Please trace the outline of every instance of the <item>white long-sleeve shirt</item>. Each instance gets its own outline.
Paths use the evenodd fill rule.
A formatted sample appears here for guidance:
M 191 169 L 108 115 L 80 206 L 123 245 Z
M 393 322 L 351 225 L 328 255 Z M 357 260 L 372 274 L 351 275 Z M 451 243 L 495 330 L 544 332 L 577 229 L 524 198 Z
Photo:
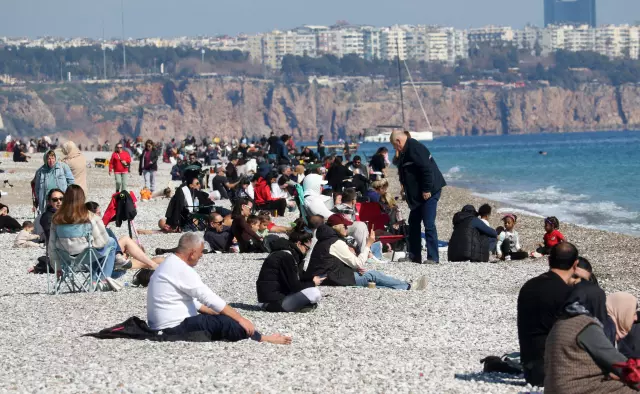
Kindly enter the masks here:
M 342 261 L 343 263 L 352 268 L 356 271 L 360 268 L 364 268 L 366 261 L 367 261 L 370 249 L 366 244 L 362 247 L 360 255 L 356 255 L 350 250 L 348 245 L 343 240 L 338 240 L 330 246 L 329 252 L 332 256 L 336 257 Z
M 509 239 L 511 243 L 511 252 L 516 252 L 520 250 L 521 246 L 519 242 L 519 235 L 516 231 L 508 232 L 505 230 L 498 236 L 497 241 L 496 247 L 498 255 L 502 256 L 501 249 L 502 245 L 505 239 Z
M 148 287 L 147 302 L 147 317 L 150 328 L 156 330 L 160 330 L 177 326 L 185 319 L 197 315 L 199 307 L 204 305 L 219 313 L 226 307 L 226 302 L 205 285 L 196 271 L 185 262 L 175 255 L 171 253 L 156 270 L 152 276 Z

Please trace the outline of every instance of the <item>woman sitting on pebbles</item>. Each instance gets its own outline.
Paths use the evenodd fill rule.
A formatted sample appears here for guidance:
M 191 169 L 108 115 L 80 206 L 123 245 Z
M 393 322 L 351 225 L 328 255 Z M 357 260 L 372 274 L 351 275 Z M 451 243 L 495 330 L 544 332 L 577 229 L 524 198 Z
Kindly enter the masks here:
M 9 207 L 5 205 L 0 203 L 0 232 L 18 232 L 23 229 L 19 222 L 9 215 Z
M 565 306 L 563 315 L 554 325 L 546 340 L 544 393 L 635 393 L 638 386 L 627 383 L 622 369 L 615 364 L 627 362 L 627 358 L 616 350 L 603 331 L 603 323 L 593 317 L 597 312 L 589 309 L 591 305 L 600 305 L 604 303 L 604 291 L 588 293 L 592 299 L 581 302 L 570 297 L 569 301 Z M 606 298 L 607 313 L 613 318 L 616 329 L 616 341 L 624 339 L 636 318 L 637 299 L 633 295 L 626 293 L 615 293 Z
M 258 300 L 265 311 L 272 312 L 298 312 L 314 308 L 321 299 L 321 294 L 318 288 L 325 278 L 314 276 L 311 281 L 300 281 L 298 265 L 303 261 L 305 255 L 310 251 L 312 234 L 304 231 L 304 223 L 300 219 L 295 230 L 290 234 L 289 239 L 279 237 L 270 245 L 271 252 L 264 262 L 261 269 L 256 283 Z
M 320 226 L 316 231 L 315 236 L 317 241 L 313 248 L 308 268 L 302 276 L 301 281 L 311 281 L 317 276 L 327 278 L 321 285 L 330 286 L 348 286 L 367 287 L 371 282 L 377 287 L 401 290 L 424 290 L 427 286 L 427 280 L 425 276 L 420 277 L 415 284 L 399 280 L 374 270 L 367 270 L 364 265 L 369 257 L 370 246 L 375 242 L 375 233 L 371 231 L 367 239 L 366 244 L 361 247 L 359 256 L 352 250 L 344 240 L 347 234 L 346 226 L 340 221 L 338 215 L 334 215 L 327 220 L 327 225 Z

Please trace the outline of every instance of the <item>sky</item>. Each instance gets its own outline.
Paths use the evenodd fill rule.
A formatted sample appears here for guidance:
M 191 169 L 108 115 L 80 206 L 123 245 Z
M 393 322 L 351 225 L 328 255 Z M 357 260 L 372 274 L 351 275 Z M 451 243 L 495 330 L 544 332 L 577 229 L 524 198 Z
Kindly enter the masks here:
M 191 36 L 266 32 L 275 29 L 287 29 L 306 24 L 330 25 L 341 19 L 354 24 L 369 24 L 379 26 L 387 26 L 395 24 L 435 24 L 460 28 L 478 27 L 490 24 L 512 26 L 518 29 L 528 23 L 541 26 L 543 22 L 543 0 L 323 0 L 319 1 L 297 0 L 123 0 L 125 12 L 125 36 L 134 38 Z M 36 37 L 45 35 L 68 37 L 103 37 L 103 27 L 107 38 L 121 36 L 121 0 L 0 0 L 0 36 L 14 36 Z M 640 0 L 598 0 L 597 18 L 599 24 L 632 24 L 640 19 Z

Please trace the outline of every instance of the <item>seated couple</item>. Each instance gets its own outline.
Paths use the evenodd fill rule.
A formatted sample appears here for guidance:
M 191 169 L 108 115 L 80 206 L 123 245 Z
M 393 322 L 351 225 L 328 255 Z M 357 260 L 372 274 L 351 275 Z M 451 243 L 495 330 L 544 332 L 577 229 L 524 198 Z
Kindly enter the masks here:
M 223 216 L 227 216 L 230 212 L 225 208 L 214 206 L 214 203 L 206 192 L 201 191 L 201 185 L 199 179 L 193 175 L 186 179 L 185 183 L 176 189 L 176 192 L 169 202 L 166 213 L 166 222 L 160 221 L 159 225 L 163 231 L 169 232 L 188 231 L 201 231 L 205 229 L 207 223 L 198 215 L 207 215 L 213 211 L 217 212 Z
M 359 247 L 359 254 L 344 241 L 348 233 L 346 227 L 338 216 L 334 215 L 327 220 L 327 225 L 321 224 L 315 231 L 316 244 L 312 246 L 309 262 L 302 267 L 301 279 L 305 281 L 310 281 L 317 276 L 327 278 L 321 284 L 327 286 L 351 286 L 366 287 L 371 282 L 375 283 L 377 287 L 404 290 L 424 290 L 427 285 L 427 278 L 422 276 L 413 284 L 387 276 L 380 272 L 366 269 L 365 264 L 369 257 L 370 248 L 377 239 L 373 231 L 369 232 L 365 243 Z
M 263 335 L 255 329 L 253 323 L 242 316 L 204 284 L 194 268 L 203 254 L 204 240 L 200 233 L 190 232 L 182 235 L 175 253 L 167 257 L 151 277 L 147 292 L 147 316 L 149 327 L 154 330 L 161 330 L 164 335 L 186 335 L 196 332 L 205 332 L 212 341 L 228 341 L 233 342 L 246 339 L 277 344 L 290 344 L 292 338 L 278 334 Z

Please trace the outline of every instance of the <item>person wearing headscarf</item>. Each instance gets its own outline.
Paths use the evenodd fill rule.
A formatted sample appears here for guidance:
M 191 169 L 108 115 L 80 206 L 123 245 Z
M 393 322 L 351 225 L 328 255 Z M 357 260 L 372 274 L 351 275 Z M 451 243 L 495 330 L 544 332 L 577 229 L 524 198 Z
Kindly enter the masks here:
M 616 341 L 625 337 L 636 316 L 635 310 L 637 301 L 634 296 L 627 293 L 615 293 L 607 299 L 603 291 L 593 284 L 586 286 L 579 286 L 572 292 L 564 306 L 562 315 L 554 325 L 547 338 L 545 350 L 545 377 L 544 381 L 545 393 L 581 393 L 631 393 L 637 391 L 622 380 L 608 378 L 613 375 L 619 378 L 623 375 L 623 370 L 615 365 L 627 362 L 627 358 L 620 353 L 606 336 L 600 319 L 604 320 L 602 305 L 606 303 L 607 313 L 612 319 L 616 328 Z
M 87 162 L 84 156 L 73 141 L 68 141 L 63 143 L 61 148 L 62 152 L 65 156 L 62 160 L 62 162 L 68 165 L 73 175 L 76 184 L 80 186 L 86 194 L 88 193 L 86 175 L 87 177 Z
M 44 164 L 37 170 L 32 183 L 34 198 L 34 205 L 41 213 L 45 211 L 46 203 L 46 196 L 51 189 L 59 189 L 64 193 L 69 185 L 75 184 L 75 179 L 71 170 L 67 164 L 57 161 L 55 151 L 50 150 L 43 155 Z

